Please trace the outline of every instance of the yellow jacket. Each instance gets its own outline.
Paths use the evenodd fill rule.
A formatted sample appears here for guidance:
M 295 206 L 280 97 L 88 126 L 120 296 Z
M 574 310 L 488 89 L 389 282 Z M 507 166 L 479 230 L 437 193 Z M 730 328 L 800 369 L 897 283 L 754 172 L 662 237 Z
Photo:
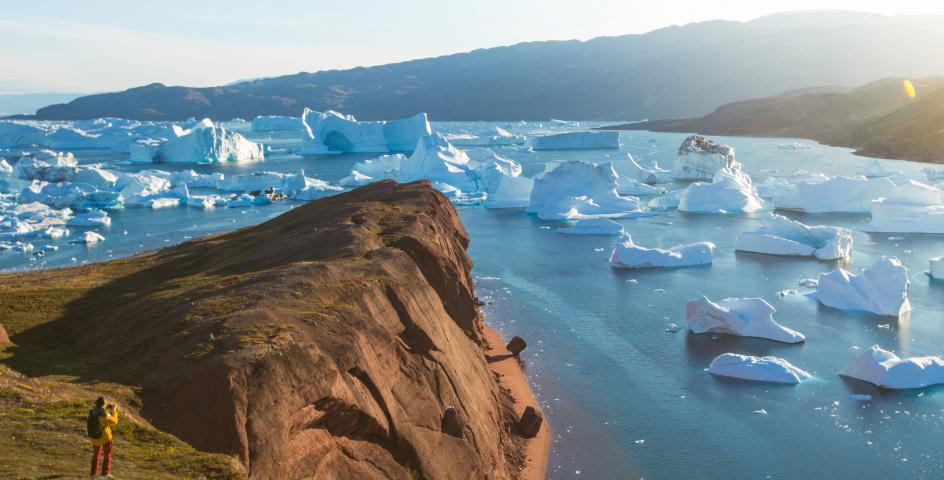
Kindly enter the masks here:
M 102 427 L 103 435 L 99 438 L 90 440 L 93 446 L 101 446 L 112 441 L 112 434 L 111 427 L 117 425 L 119 413 L 117 407 L 113 412 L 109 413 L 106 409 L 104 415 L 98 417 L 99 422 Z

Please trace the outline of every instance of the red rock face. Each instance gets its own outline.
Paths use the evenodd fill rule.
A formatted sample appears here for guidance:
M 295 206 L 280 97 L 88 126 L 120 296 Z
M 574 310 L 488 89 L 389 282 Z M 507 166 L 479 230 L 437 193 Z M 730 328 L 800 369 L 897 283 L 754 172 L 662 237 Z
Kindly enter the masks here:
M 401 185 L 385 181 L 301 206 L 259 226 L 197 240 L 157 252 L 94 267 L 117 272 L 114 279 L 70 305 L 62 319 L 22 337 L 24 341 L 41 342 L 67 334 L 87 363 L 105 366 L 100 371 L 111 379 L 143 387 L 145 401 L 141 413 L 159 427 L 203 450 L 237 455 L 253 479 L 516 478 L 521 467 L 520 438 L 512 431 L 517 419 L 484 358 L 482 318 L 475 305 L 467 236 L 450 202 L 424 182 Z

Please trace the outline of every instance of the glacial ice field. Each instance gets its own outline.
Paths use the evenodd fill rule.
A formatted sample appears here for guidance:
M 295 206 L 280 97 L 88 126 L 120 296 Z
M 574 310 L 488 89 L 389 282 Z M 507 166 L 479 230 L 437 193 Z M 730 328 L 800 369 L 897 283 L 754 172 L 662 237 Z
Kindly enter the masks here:
M 476 195 L 458 196 L 457 208 L 470 235 L 475 278 L 488 320 L 505 335 L 522 335 L 530 345 L 524 354 L 526 370 L 551 425 L 553 441 L 548 478 L 773 478 L 941 478 L 944 474 L 944 387 L 899 390 L 880 389 L 869 383 L 838 376 L 874 344 L 903 358 L 944 354 L 944 281 L 927 276 L 930 259 L 944 255 L 944 234 L 871 233 L 868 202 L 860 213 L 803 213 L 791 208 L 776 212 L 807 225 L 842 227 L 828 232 L 843 241 L 852 236 L 851 254 L 845 248 L 787 243 L 808 255 L 781 256 L 735 251 L 739 233 L 765 231 L 775 202 L 745 193 L 748 180 L 764 194 L 802 177 L 899 173 L 894 183 L 903 185 L 908 178 L 934 185 L 918 163 L 857 157 L 849 151 L 802 140 L 713 137 L 715 141 L 733 146 L 747 180 L 738 172 L 716 176 L 714 184 L 680 194 L 692 184 L 661 172 L 653 188 L 641 183 L 627 186 L 639 195 L 638 210 L 609 216 L 619 198 L 593 201 L 551 198 L 534 211 L 484 208 Z M 144 204 L 105 209 L 111 225 L 66 226 L 68 237 L 42 231 L 17 237 L 15 224 L 6 224 L 5 250 L 0 251 L 0 270 L 51 268 L 116 258 L 258 223 L 300 205 L 294 200 L 254 201 L 201 180 L 188 187 L 188 196 L 214 198 L 215 209 L 165 203 L 162 199 L 141 197 Z M 520 178 L 540 176 L 567 187 L 569 179 L 551 179 L 554 166 L 575 160 L 599 164 L 624 161 L 628 152 L 641 167 L 671 169 L 685 134 L 619 132 L 619 149 L 537 150 L 520 143 L 531 136 L 586 130 L 597 123 L 553 122 L 432 122 L 432 128 L 464 151 L 484 145 L 521 165 Z M 212 164 L 128 162 L 130 154 L 108 149 L 53 149 L 72 152 L 80 167 L 96 164 L 116 175 L 159 169 L 166 178 L 191 169 L 198 175 L 223 173 L 224 179 L 264 171 L 293 175 L 294 192 L 319 190 L 306 198 L 330 194 L 343 183 L 353 186 L 352 169 L 380 156 L 379 152 L 304 156 L 300 131 L 253 131 L 249 122 L 223 122 L 224 127 L 264 146 L 265 161 Z M 808 280 L 841 267 L 856 275 L 885 256 L 895 256 L 907 270 L 909 310 L 897 317 L 829 308 L 808 294 L 816 290 Z M 718 333 L 693 334 L 686 325 L 686 302 L 704 296 L 716 302 L 728 298 L 762 298 L 774 309 L 773 320 L 802 334 L 806 341 L 790 343 Z M 540 220 L 567 216 L 568 211 L 613 218 L 636 245 L 658 250 L 698 242 L 713 242 L 710 264 L 679 268 L 613 269 L 609 256 L 626 239 L 618 235 L 561 234 L 556 229 L 574 226 L 574 220 Z M 813 376 L 794 385 L 748 381 L 709 374 L 713 359 L 725 353 L 778 357 Z M 727 213 L 689 213 L 648 207 L 654 199 L 682 196 L 725 199 Z M 789 201 L 821 207 L 830 186 Z M 0 196 L 0 216 L 10 216 L 18 204 L 12 195 Z M 0 149 L 0 158 L 11 158 L 38 148 Z M 840 260 L 818 260 L 812 252 L 825 248 Z M 98 232 L 105 240 L 82 244 L 86 232 Z M 618 231 L 596 221 L 589 230 Z M 426 148 L 449 152 L 433 140 Z M 503 130 L 489 141 L 480 133 Z M 888 218 L 901 214 L 892 203 Z M 917 209 L 905 201 L 908 216 Z M 607 175 L 598 169 L 585 175 Z

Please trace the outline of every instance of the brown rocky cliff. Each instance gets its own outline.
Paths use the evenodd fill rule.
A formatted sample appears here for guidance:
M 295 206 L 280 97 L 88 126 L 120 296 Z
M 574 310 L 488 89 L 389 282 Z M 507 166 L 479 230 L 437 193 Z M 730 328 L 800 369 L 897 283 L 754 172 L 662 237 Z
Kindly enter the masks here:
M 65 270 L 19 275 L 18 284 L 43 286 L 83 277 L 92 285 L 50 322 L 14 333 L 22 369 L 34 368 L 27 359 L 41 349 L 47 357 L 53 349 L 87 366 L 79 375 L 142 386 L 145 400 L 142 411 L 153 423 L 203 450 L 238 455 L 252 478 L 393 479 L 516 478 L 520 472 L 522 439 L 514 433 L 511 400 L 499 386 L 486 361 L 483 322 L 475 303 L 465 232 L 450 202 L 424 182 L 401 185 L 385 181 L 305 205 L 258 226 L 194 241 L 128 259 Z

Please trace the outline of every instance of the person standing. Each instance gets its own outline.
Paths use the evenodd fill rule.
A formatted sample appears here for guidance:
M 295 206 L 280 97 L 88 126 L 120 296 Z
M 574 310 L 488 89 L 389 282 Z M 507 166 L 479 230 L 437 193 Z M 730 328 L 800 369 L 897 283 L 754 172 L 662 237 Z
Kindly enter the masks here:
M 104 457 L 101 463 L 101 473 L 103 477 L 112 478 L 110 471 L 113 442 L 111 427 L 118 424 L 118 409 L 113 403 L 106 406 L 104 397 L 99 397 L 95 403 L 95 407 L 90 410 L 87 421 L 87 433 L 90 439 L 93 450 L 90 477 L 95 477 L 98 472 L 100 455 Z

